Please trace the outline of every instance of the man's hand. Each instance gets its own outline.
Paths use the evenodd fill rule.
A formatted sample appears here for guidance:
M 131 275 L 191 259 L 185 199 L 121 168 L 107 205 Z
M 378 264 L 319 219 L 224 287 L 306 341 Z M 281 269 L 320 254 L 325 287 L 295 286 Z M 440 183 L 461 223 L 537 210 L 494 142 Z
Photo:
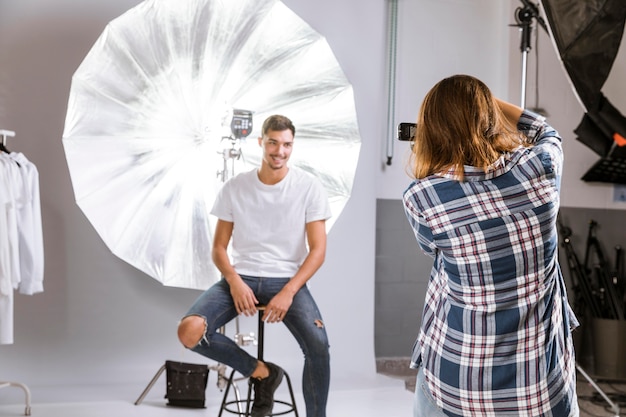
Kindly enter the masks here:
M 293 301 L 293 296 L 288 291 L 282 290 L 274 296 L 267 305 L 265 311 L 263 315 L 262 320 L 268 323 L 273 323 L 280 322 L 283 320 Z
M 252 290 L 243 280 L 239 279 L 230 285 L 230 290 L 233 301 L 238 314 L 243 314 L 246 316 L 251 316 L 257 313 L 256 305 L 258 302 Z

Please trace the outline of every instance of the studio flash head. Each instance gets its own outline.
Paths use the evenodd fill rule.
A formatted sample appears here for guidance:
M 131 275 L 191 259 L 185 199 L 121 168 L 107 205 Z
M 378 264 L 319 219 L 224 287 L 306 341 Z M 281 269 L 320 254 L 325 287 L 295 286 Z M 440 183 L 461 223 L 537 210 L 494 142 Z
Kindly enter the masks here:
M 245 138 L 251 134 L 253 126 L 253 112 L 249 110 L 233 109 L 233 113 L 230 126 L 232 135 L 237 139 L 241 139 Z

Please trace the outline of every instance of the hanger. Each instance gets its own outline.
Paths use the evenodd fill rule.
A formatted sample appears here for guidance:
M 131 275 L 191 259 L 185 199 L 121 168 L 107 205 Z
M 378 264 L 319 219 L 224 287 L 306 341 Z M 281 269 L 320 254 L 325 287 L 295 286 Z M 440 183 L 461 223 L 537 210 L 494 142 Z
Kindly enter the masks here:
M 2 137 L 2 141 L 0 143 L 0 152 L 11 153 L 6 146 L 6 138 L 9 137 L 15 137 L 15 132 L 10 130 L 0 129 L 0 136 Z M 21 165 L 19 162 L 15 161 L 15 162 L 21 169 Z
M 7 152 L 5 153 L 10 153 L 6 146 L 6 138 L 9 137 L 15 137 L 15 132 L 10 130 L 0 129 L 0 136 L 2 137 L 2 141 L 0 144 L 0 151 Z

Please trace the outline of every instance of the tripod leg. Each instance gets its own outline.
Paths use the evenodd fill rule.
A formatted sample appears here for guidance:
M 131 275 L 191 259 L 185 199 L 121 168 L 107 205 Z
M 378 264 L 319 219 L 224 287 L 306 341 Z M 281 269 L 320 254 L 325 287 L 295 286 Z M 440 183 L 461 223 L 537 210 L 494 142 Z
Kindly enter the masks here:
M 135 403 L 135 405 L 139 405 L 156 382 L 165 369 L 165 365 L 162 365 L 162 366 L 149 383 Z
M 612 402 L 610 399 L 584 370 L 576 362 L 576 369 L 582 374 L 598 393 L 602 396 L 612 409 L 615 413 L 615 417 L 619 417 L 620 413 L 620 409 L 618 405 Z

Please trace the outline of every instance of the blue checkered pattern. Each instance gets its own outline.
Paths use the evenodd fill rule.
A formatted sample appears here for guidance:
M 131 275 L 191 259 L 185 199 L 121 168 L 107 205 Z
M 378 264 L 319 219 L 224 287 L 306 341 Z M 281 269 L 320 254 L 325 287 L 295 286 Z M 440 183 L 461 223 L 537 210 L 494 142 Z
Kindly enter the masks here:
M 558 238 L 556 225 L 563 157 L 560 136 L 541 116 L 525 110 L 517 126 L 532 142 L 532 147 L 521 147 L 503 156 L 487 170 L 465 166 L 465 180 L 458 181 L 453 170 L 414 181 L 403 195 L 406 214 L 421 249 L 434 258 L 419 335 L 413 351 L 412 367 L 422 365 L 428 386 L 439 407 L 449 416 L 544 416 L 567 417 L 576 411 L 575 368 L 571 329 L 578 325 L 567 300 L 566 290 L 558 261 Z

